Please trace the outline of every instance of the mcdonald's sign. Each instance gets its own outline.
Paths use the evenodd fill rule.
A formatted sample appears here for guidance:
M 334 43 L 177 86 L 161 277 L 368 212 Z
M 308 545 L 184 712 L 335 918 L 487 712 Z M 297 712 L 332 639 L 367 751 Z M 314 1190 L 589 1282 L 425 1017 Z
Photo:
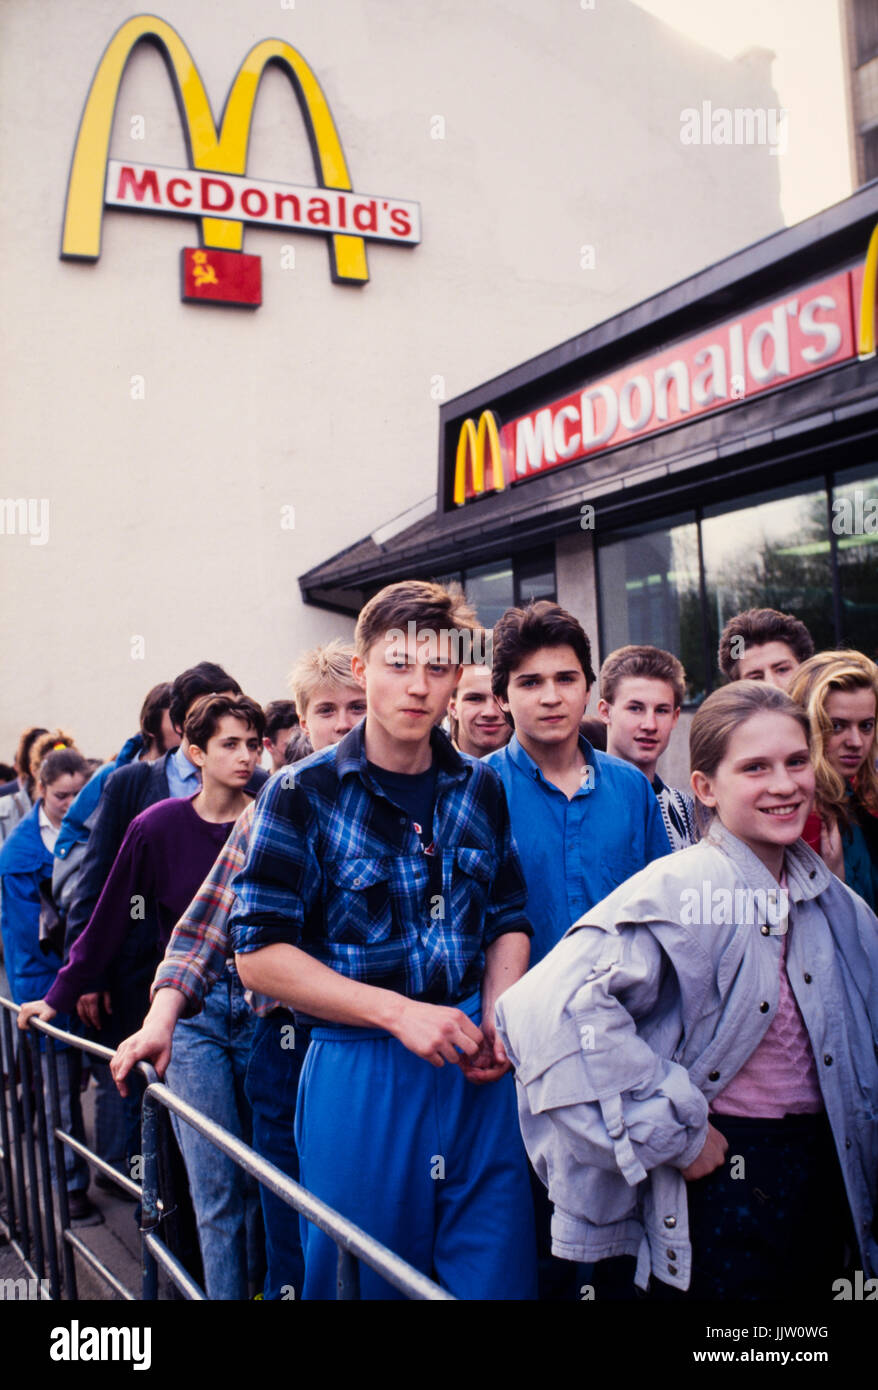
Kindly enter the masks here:
M 583 383 L 576 391 L 500 423 L 490 410 L 483 411 L 477 424 L 468 417 L 459 429 L 452 500 L 457 507 L 487 492 L 500 490 L 724 407 L 732 407 L 825 369 L 876 356 L 876 290 L 878 286 L 878 226 L 874 227 L 863 262 L 799 288 L 648 357 L 630 363 L 610 375 Z
M 201 224 L 201 247 L 183 249 L 183 298 L 194 301 L 208 300 L 255 305 L 261 302 L 260 261 L 242 252 L 244 223 L 322 234 L 328 238 L 331 276 L 336 283 L 360 285 L 368 281 L 367 239 L 411 246 L 420 240 L 419 205 L 395 198 L 355 193 L 331 110 L 314 72 L 297 50 L 281 39 L 263 39 L 249 50 L 233 79 L 218 131 L 204 85 L 189 49 L 173 27 L 154 15 L 137 15 L 117 30 L 100 60 L 87 97 L 74 150 L 66 197 L 61 258 L 96 261 L 100 255 L 103 206 L 198 218 Z M 134 46 L 144 41 L 155 44 L 164 59 L 176 96 L 191 164 L 181 169 L 109 158 L 110 139 L 120 84 Z M 275 64 L 287 74 L 297 97 L 313 157 L 317 184 L 310 186 L 284 184 L 246 177 L 247 153 L 255 100 L 266 66 Z
M 860 296 L 860 307 L 858 331 L 858 354 L 861 359 L 872 358 L 876 353 L 876 288 L 878 288 L 878 223 L 871 234 L 864 263 Z
M 491 410 L 482 411 L 477 425 L 469 418 L 464 420 L 460 428 L 456 454 L 453 494 L 454 505 L 461 505 L 470 497 L 477 496 L 491 490 L 496 491 L 503 490 L 506 486 L 504 473 L 503 454 L 499 425 L 496 417 Z M 486 462 L 490 469 L 490 485 L 487 480 Z

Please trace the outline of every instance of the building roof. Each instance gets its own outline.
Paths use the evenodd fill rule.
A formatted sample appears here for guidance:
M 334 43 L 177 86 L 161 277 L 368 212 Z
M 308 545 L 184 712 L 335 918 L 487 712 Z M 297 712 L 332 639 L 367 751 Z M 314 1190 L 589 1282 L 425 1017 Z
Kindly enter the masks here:
M 578 527 L 583 500 L 592 501 L 601 523 L 615 524 L 636 505 L 639 520 L 676 504 L 687 507 L 709 481 L 712 500 L 771 469 L 773 483 L 800 476 L 810 457 L 842 437 L 852 445 L 873 432 L 878 421 L 878 391 L 874 361 L 852 361 L 610 449 L 455 509 L 450 501 L 450 474 L 461 420 L 490 407 L 505 416 L 528 410 L 760 302 L 862 257 L 878 215 L 878 181 L 871 182 L 844 201 L 760 241 L 440 406 L 440 452 L 436 505 L 431 514 L 381 528 L 303 574 L 299 581 L 304 601 L 345 613 L 356 613 L 372 592 L 391 580 L 441 575 L 547 542 L 566 527 Z

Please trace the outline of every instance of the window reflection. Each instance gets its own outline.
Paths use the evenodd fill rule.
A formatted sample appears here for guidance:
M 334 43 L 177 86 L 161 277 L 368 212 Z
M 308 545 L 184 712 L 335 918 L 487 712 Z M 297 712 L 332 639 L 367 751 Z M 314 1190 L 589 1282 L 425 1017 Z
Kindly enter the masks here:
M 842 609 L 842 642 L 878 660 L 878 470 L 873 467 L 839 474 L 833 491 L 832 524 L 836 537 L 838 570 Z
M 501 615 L 514 603 L 513 575 L 511 561 L 507 560 L 468 569 L 464 574 L 464 586 L 467 598 L 476 611 L 480 623 L 487 628 L 492 628 Z
M 490 629 L 509 607 L 526 605 L 532 601 L 543 599 L 557 600 L 554 546 L 544 546 L 538 549 L 521 553 L 513 557 L 504 557 L 493 562 L 461 571 L 449 572 L 437 576 L 437 582 L 444 585 L 455 584 L 463 589 L 469 602 L 475 609 L 479 622 Z
M 694 514 L 671 519 L 660 526 L 627 529 L 599 547 L 599 578 L 603 654 L 627 643 L 652 643 L 678 654 L 689 675 L 689 699 L 697 699 L 716 684 L 715 655 L 721 630 L 731 616 L 750 607 L 770 607 L 794 614 L 809 628 L 818 650 L 850 645 L 878 661 L 878 469 L 873 463 L 837 474 L 830 501 L 824 486 L 811 483 L 806 491 L 795 485 L 758 493 L 742 501 L 705 507 L 700 520 L 706 606 L 703 614 L 699 584 L 698 525 Z M 833 591 L 833 547 L 835 552 L 842 630 L 836 631 Z M 703 670 L 705 641 L 709 655 L 709 672 Z
M 698 699 L 705 693 L 705 683 L 699 579 L 697 526 L 693 517 L 675 519 L 662 529 L 633 528 L 599 549 L 599 574 L 603 655 L 625 644 L 650 644 L 677 653 L 686 670 L 688 683 L 687 699 Z
M 524 606 L 535 600 L 556 600 L 556 580 L 554 564 L 554 551 L 550 548 L 524 555 L 517 556 L 515 560 L 515 582 L 517 606 Z
M 707 616 L 711 650 L 715 652 L 723 625 L 736 613 L 752 607 L 771 607 L 797 616 L 811 632 L 818 650 L 836 645 L 832 606 L 832 574 L 826 494 L 824 488 L 804 493 L 794 487 L 756 495 L 733 508 L 706 507 L 701 527 L 707 597 Z

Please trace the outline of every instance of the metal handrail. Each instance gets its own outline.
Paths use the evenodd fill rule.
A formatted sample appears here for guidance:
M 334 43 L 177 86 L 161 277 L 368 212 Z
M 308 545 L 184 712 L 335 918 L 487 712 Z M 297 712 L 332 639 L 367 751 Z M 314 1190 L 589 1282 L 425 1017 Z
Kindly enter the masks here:
M 136 1298 L 71 1229 L 64 1158 L 64 1145 L 141 1201 L 141 1299 L 157 1299 L 159 1266 L 186 1299 L 201 1300 L 206 1296 L 158 1234 L 166 1210 L 158 1190 L 159 1111 L 173 1112 L 280 1199 L 333 1239 L 338 1251 L 337 1291 L 339 1299 L 359 1299 L 359 1261 L 363 1262 L 411 1300 L 455 1301 L 452 1295 L 299 1184 L 161 1082 L 152 1066 L 144 1062 L 137 1065 L 147 1084 L 141 1107 L 143 1179 L 139 1186 L 61 1128 L 56 1049 L 46 1048 L 51 1130 L 50 1136 L 37 1031 L 108 1063 L 115 1054 L 113 1050 L 34 1018 L 15 1049 L 11 1020 L 20 1007 L 0 995 L 2 1050 L 0 1057 L 0 1158 L 9 1208 L 7 1218 L 0 1220 L 16 1253 L 42 1291 L 47 1274 L 52 1299 L 61 1298 L 58 1237 L 60 1233 L 64 1294 L 76 1299 L 75 1251 L 122 1299 Z M 49 1138 L 54 1144 L 56 1182 L 50 1181 Z M 15 1082 L 16 1061 L 21 1062 L 21 1098 Z M 33 1133 L 31 1094 L 36 1101 L 37 1137 Z M 40 1204 L 37 1171 L 38 1153 L 43 1200 Z M 52 1191 L 58 1206 L 58 1221 L 53 1220 Z

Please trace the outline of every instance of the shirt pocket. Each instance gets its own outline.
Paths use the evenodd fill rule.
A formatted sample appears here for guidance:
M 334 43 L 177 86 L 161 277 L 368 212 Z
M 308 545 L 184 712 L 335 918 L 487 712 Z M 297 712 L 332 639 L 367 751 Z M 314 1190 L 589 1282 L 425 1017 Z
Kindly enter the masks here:
M 453 851 L 452 892 L 452 920 L 462 934 L 480 934 L 483 928 L 486 913 L 497 868 L 497 856 L 492 850 L 458 846 Z
M 389 858 L 354 858 L 330 862 L 326 867 L 329 891 L 326 896 L 326 921 L 328 938 L 334 942 L 360 945 L 386 941 L 392 932 L 393 922 L 391 887 L 392 866 Z

